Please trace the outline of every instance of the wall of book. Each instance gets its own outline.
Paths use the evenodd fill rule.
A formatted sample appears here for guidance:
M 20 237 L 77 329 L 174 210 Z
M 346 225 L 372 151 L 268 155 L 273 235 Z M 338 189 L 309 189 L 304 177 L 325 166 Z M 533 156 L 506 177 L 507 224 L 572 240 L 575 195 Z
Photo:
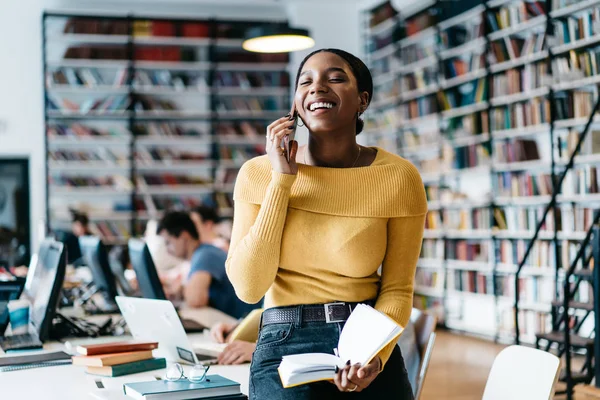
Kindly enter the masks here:
M 507 341 L 514 339 L 514 309 L 515 272 L 552 192 L 552 178 L 563 171 L 597 99 L 600 80 L 600 1 L 536 0 L 493 0 L 485 2 L 461 2 L 423 1 L 410 9 L 396 10 L 390 1 L 364 12 L 364 38 L 366 58 L 374 76 L 376 96 L 365 117 L 369 144 L 382 145 L 411 161 L 422 173 L 429 203 L 424 239 L 416 276 L 415 306 L 435 310 L 443 323 L 450 328 Z M 563 268 L 568 266 L 591 223 L 592 211 L 599 205 L 597 168 L 600 164 L 600 123 L 593 124 L 572 169 L 567 175 L 556 207 L 546 219 L 540 237 L 519 277 L 521 335 L 525 341 L 534 342 L 536 333 L 551 330 L 550 309 Z
M 116 17 L 85 15 L 46 14 L 43 20 L 46 105 L 48 203 L 48 220 L 50 230 L 68 229 L 70 208 L 88 213 L 94 231 L 110 243 L 124 243 L 130 236 L 143 234 L 147 220 L 160 217 L 165 210 L 187 208 L 204 203 L 217 206 L 222 216 L 231 217 L 233 183 L 243 162 L 264 152 L 264 133 L 266 125 L 289 110 L 290 81 L 287 69 L 289 60 L 287 54 L 257 54 L 244 51 L 241 46 L 244 30 L 270 21 L 169 20 L 149 19 L 140 16 Z

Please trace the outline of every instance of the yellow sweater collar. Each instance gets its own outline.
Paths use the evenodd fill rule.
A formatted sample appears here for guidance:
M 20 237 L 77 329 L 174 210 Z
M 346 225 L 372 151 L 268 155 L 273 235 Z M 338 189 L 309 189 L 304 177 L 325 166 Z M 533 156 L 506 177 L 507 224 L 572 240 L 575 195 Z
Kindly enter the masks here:
M 387 218 L 422 215 L 427 212 L 427 202 L 423 184 L 417 169 L 409 161 L 375 146 L 378 155 L 370 166 L 353 168 L 337 168 L 319 167 L 299 164 L 298 174 L 291 187 L 289 208 L 332 215 L 354 217 L 383 217 Z M 234 194 L 234 200 L 260 205 L 274 174 L 267 156 L 257 157 L 245 163 L 238 174 Z

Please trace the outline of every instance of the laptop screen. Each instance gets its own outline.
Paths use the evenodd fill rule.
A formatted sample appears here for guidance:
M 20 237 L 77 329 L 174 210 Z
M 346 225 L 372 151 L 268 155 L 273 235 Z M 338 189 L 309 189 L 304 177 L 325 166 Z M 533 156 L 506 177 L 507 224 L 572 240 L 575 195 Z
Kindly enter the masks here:
M 47 335 L 50 323 L 56 309 L 59 295 L 62 285 L 66 266 L 63 251 L 64 244 L 50 240 L 46 240 L 41 244 L 38 260 L 35 266 L 35 270 L 28 274 L 27 281 L 25 288 L 25 294 L 31 303 L 30 316 L 30 324 L 40 336 L 40 340 L 45 340 Z

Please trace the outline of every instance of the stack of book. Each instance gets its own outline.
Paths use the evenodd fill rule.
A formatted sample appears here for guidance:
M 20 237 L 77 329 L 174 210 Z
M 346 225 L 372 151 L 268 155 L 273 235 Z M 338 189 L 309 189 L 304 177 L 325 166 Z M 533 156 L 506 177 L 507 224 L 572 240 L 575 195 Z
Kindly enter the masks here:
M 166 368 L 166 360 L 163 358 L 153 358 L 152 350 L 158 347 L 158 342 L 123 341 L 117 342 L 78 346 L 76 349 L 78 355 L 72 357 L 73 365 L 77 365 L 86 367 L 86 372 L 90 374 L 113 377 Z

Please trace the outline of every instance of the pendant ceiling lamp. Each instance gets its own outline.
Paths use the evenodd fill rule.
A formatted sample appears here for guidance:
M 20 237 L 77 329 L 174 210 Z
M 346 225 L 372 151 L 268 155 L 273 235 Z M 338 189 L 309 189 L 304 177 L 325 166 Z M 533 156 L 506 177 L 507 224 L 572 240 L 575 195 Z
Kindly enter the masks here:
M 262 53 L 280 53 L 304 50 L 312 47 L 316 44 L 310 36 L 307 29 L 292 28 L 284 24 L 281 25 L 271 25 L 252 28 L 246 31 L 242 47 L 248 51 Z

